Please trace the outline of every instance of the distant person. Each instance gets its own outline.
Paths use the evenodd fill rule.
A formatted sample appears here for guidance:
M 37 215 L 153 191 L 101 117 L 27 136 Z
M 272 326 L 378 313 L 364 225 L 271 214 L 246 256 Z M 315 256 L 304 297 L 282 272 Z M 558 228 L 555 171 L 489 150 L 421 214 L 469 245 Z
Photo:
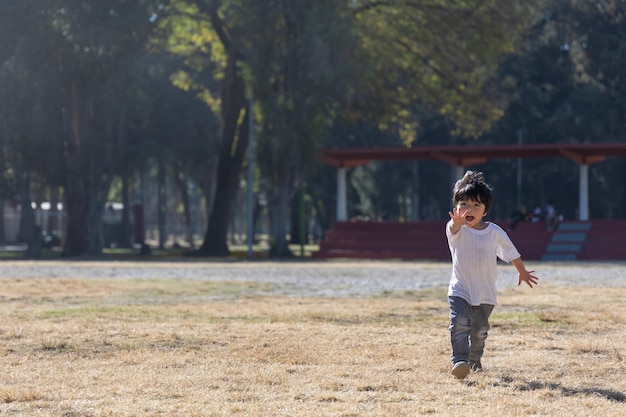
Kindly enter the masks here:
M 489 318 L 496 304 L 497 258 L 513 264 L 518 273 L 518 286 L 524 281 L 531 289 L 538 279 L 532 272 L 526 270 L 519 253 L 504 230 L 495 224 L 482 220 L 490 210 L 493 201 L 492 188 L 486 183 L 482 172 L 467 171 L 463 177 L 455 183 L 453 194 L 453 210 L 449 212 L 450 219 L 446 226 L 446 234 L 452 259 L 452 274 L 447 295 L 450 309 L 450 324 L 452 375 L 462 381 L 471 370 L 478 372 L 482 370 L 481 359 L 483 355 L 485 343 L 490 327 Z
M 555 231 L 558 225 L 558 219 L 556 209 L 554 205 L 554 201 L 550 200 L 547 205 L 545 209 L 545 214 L 546 226 L 548 231 Z
M 369 216 L 368 216 L 360 214 L 357 215 L 352 217 L 350 220 L 351 223 L 356 223 L 369 222 L 370 220 Z
M 527 210 L 525 206 L 523 206 L 519 209 L 512 213 L 511 218 L 512 222 L 510 226 L 509 227 L 509 231 L 513 231 L 517 225 L 520 221 L 527 221 L 529 220 L 529 216 Z
M 538 222 L 542 219 L 543 215 L 542 210 L 540 206 L 538 206 L 534 209 L 532 219 L 533 222 Z

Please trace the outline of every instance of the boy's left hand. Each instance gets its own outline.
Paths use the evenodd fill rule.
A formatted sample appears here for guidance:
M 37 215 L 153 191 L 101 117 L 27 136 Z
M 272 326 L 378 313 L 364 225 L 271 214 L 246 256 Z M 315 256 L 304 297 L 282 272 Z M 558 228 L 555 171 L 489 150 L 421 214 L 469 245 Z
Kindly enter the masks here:
M 531 275 L 536 271 L 532 270 L 534 271 L 524 271 L 524 273 L 519 273 L 518 278 L 518 287 L 523 282 L 524 282 L 531 288 L 533 288 L 533 285 L 537 285 L 538 281 L 538 277 Z

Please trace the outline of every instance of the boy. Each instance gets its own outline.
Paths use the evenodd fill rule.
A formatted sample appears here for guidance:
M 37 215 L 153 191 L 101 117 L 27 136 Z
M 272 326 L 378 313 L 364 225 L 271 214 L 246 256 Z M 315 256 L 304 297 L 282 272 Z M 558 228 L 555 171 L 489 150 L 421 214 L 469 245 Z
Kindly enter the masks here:
M 453 192 L 453 210 L 449 212 L 450 219 L 446 226 L 446 233 L 451 254 L 453 267 L 448 293 L 448 299 L 450 310 L 450 331 L 452 351 L 452 375 L 459 380 L 464 379 L 471 370 L 482 371 L 481 359 L 488 331 L 490 327 L 488 319 L 496 303 L 497 258 L 512 263 L 518 272 L 518 285 L 524 282 L 532 288 L 536 284 L 538 278 L 533 275 L 534 271 L 527 271 L 516 248 L 504 231 L 494 223 L 483 221 L 484 216 L 489 212 L 493 201 L 492 188 L 485 182 L 483 172 L 466 171 L 464 177 L 456 182 Z

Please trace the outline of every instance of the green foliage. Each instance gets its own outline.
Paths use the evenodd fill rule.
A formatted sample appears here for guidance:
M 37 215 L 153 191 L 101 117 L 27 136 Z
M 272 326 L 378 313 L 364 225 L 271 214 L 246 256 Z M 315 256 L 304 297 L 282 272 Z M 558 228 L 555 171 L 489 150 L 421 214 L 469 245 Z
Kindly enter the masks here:
M 622 141 L 626 114 L 626 92 L 623 64 L 626 58 L 626 11 L 621 0 L 584 1 L 462 0 L 335 1 L 181 0 L 134 1 L 122 0 L 3 0 L 0 4 L 0 135 L 5 196 L 18 193 L 17 180 L 25 179 L 42 187 L 66 185 L 69 178 L 95 182 L 83 184 L 85 190 L 95 190 L 98 183 L 104 186 L 113 174 L 131 175 L 149 165 L 150 158 L 160 158 L 178 167 L 177 178 L 238 184 L 242 153 L 247 141 L 246 108 L 243 91 L 253 100 L 257 164 L 261 177 L 255 189 L 265 191 L 271 204 L 286 205 L 303 181 L 318 212 L 328 226 L 334 211 L 334 170 L 320 166 L 315 156 L 321 147 L 447 144 L 516 142 L 520 130 L 525 143 Z M 412 191 L 406 164 L 375 164 L 356 170 L 352 179 L 355 210 L 402 216 L 402 202 Z M 576 165 L 565 159 L 556 162 L 526 161 L 525 184 L 525 196 L 533 206 L 551 197 L 573 208 L 576 204 Z M 625 216 L 624 189 L 615 184 L 626 177 L 621 161 L 608 161 L 591 168 L 592 217 Z M 437 200 L 432 212 L 448 205 L 449 165 L 420 163 L 422 195 Z M 494 211 L 505 216 L 511 211 L 515 161 L 501 161 L 488 165 L 501 196 Z M 220 157 L 221 174 L 208 173 L 206 160 L 215 160 L 221 147 L 231 151 Z M 79 147 L 81 155 L 68 164 L 67 151 Z
M 372 94 L 359 94 L 360 101 L 353 106 L 360 110 L 356 115 L 371 115 L 383 125 L 396 124 L 404 125 L 414 123 L 416 116 L 408 112 L 413 102 L 420 102 L 445 116 L 456 125 L 458 133 L 475 136 L 485 131 L 503 114 L 502 99 L 489 83 L 501 55 L 515 50 L 534 6 L 533 2 L 507 1 L 418 1 L 405 0 L 392 3 L 371 1 L 362 3 L 355 9 L 357 29 L 363 48 L 357 52 L 356 59 L 361 62 L 365 75 L 360 88 Z M 402 132 L 407 144 L 415 138 Z
M 244 73 L 255 102 L 256 120 L 261 129 L 259 133 L 259 158 L 264 174 L 273 180 L 294 167 L 308 168 L 313 160 L 311 156 L 319 145 L 327 127 L 331 123 L 336 103 L 340 98 L 347 80 L 345 68 L 349 67 L 342 59 L 349 47 L 350 37 L 348 22 L 337 10 L 336 2 L 326 1 L 306 1 L 295 4 L 252 2 L 247 7 L 245 25 L 246 53 L 243 63 Z
M 624 119 L 626 113 L 625 88 L 618 63 L 625 50 L 626 21 L 623 8 L 618 8 L 619 2 L 608 1 L 597 3 L 563 0 L 550 3 L 526 37 L 522 54 L 509 56 L 500 67 L 499 86 L 511 99 L 505 117 L 484 137 L 483 141 L 516 143 L 520 134 L 525 143 L 594 142 L 623 141 Z M 557 201 L 561 212 L 568 218 L 575 218 L 578 204 L 578 166 L 567 158 L 554 161 L 524 161 L 524 201 L 531 206 L 544 205 L 549 198 Z M 623 209 L 624 189 L 610 179 L 624 178 L 626 171 L 619 161 L 608 161 L 590 166 L 589 190 L 591 194 L 590 209 L 592 218 L 623 217 L 626 213 Z M 503 180 L 498 189 L 508 189 L 502 174 Z M 509 162 L 509 170 L 515 169 Z M 515 179 L 509 177 L 509 184 Z
M 159 11 L 157 22 L 157 29 L 150 43 L 150 47 L 153 52 L 163 51 L 181 57 L 184 67 L 171 74 L 171 81 L 177 87 L 185 91 L 192 91 L 209 107 L 216 117 L 219 117 L 220 107 L 220 101 L 217 82 L 223 78 L 223 72 L 226 65 L 226 54 L 222 43 L 211 24 L 209 17 L 202 13 L 194 2 L 172 1 L 168 6 Z

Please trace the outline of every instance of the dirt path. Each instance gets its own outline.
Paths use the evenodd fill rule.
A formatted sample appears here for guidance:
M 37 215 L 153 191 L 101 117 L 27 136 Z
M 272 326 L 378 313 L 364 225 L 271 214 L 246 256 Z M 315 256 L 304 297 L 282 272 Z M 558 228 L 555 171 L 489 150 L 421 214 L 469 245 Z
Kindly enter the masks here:
M 450 274 L 450 264 L 443 262 L 377 262 L 371 261 L 351 262 L 124 262 L 51 261 L 0 261 L 0 279 L 57 278 L 125 278 L 148 279 L 188 279 L 214 281 L 255 282 L 269 285 L 259 287 L 258 294 L 281 295 L 297 297 L 365 297 L 430 288 L 446 288 Z M 527 268 L 535 270 L 542 283 L 607 286 L 626 286 L 626 262 L 596 263 L 573 262 L 561 263 L 527 262 Z M 509 265 L 501 265 L 499 275 L 499 284 L 502 288 L 516 286 L 517 278 L 514 268 Z

